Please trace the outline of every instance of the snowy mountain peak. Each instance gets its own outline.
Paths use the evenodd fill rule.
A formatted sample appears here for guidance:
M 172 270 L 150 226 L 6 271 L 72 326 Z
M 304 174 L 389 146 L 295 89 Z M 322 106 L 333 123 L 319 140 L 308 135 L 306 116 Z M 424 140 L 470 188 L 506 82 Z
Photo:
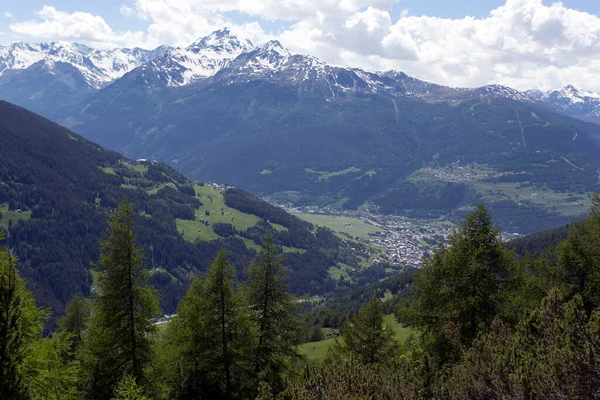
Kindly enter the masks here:
M 6 71 L 15 71 L 24 70 L 43 60 L 47 68 L 52 68 L 56 62 L 63 62 L 71 65 L 81 72 L 90 87 L 98 89 L 111 82 L 157 55 L 157 50 L 151 50 L 120 48 L 101 50 L 95 50 L 85 45 L 60 41 L 58 42 L 29 44 L 18 42 L 0 48 L 0 76 Z
M 591 98 L 596 99 L 600 98 L 600 93 L 597 93 L 589 91 L 581 90 L 576 88 L 572 85 L 567 85 L 558 91 L 564 96 L 576 101 L 585 101 L 585 98 Z
M 519 101 L 531 101 L 535 100 L 528 95 L 528 94 L 506 86 L 495 84 L 490 84 L 477 89 L 482 95 L 488 94 L 502 97 Z
M 198 53 L 207 50 L 212 50 L 215 54 L 230 55 L 236 56 L 242 53 L 251 51 L 255 48 L 251 41 L 247 39 L 242 39 L 236 35 L 231 30 L 225 28 L 214 32 L 207 36 L 199 39 L 185 49 L 194 53 Z
M 556 110 L 578 118 L 595 122 L 600 122 L 600 93 L 578 89 L 572 85 L 567 85 L 560 89 L 547 91 L 531 90 L 526 93 L 539 101 Z
M 261 47 L 260 52 L 261 53 L 272 53 L 276 54 L 281 57 L 287 57 L 291 56 L 291 54 L 289 50 L 282 46 L 282 44 L 277 40 L 271 40 Z
M 545 102 L 559 102 L 566 106 L 577 104 L 583 104 L 590 101 L 594 102 L 600 98 L 600 93 L 599 93 L 578 89 L 572 85 L 567 85 L 560 89 L 547 91 L 533 90 L 528 91 L 527 94 L 538 100 Z

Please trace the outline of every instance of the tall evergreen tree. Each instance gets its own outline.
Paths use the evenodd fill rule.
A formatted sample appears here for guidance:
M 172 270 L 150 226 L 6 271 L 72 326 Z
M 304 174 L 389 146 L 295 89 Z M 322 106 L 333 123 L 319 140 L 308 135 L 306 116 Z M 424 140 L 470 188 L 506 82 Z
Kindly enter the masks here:
M 249 286 L 248 291 L 248 302 L 251 313 L 251 321 L 255 324 L 256 334 L 256 343 L 253 353 L 254 371 L 259 381 L 263 381 L 269 384 L 273 390 L 277 391 L 281 389 L 281 381 L 282 375 L 286 370 L 286 366 L 290 359 L 298 356 L 296 348 L 298 341 L 298 323 L 294 316 L 296 308 L 292 297 L 287 291 L 287 286 L 284 282 L 285 274 L 283 258 L 276 247 L 272 242 L 269 233 L 264 239 L 262 248 L 257 258 L 251 265 L 248 271 Z
M 180 351 L 174 361 L 179 368 L 173 368 L 177 373 L 179 369 L 183 375 L 179 377 L 180 388 L 174 391 L 179 398 L 225 398 L 242 397 L 241 388 L 246 384 L 248 376 L 248 363 L 246 358 L 251 342 L 248 308 L 244 306 L 241 297 L 234 289 L 235 268 L 227 260 L 226 251 L 221 248 L 207 273 L 205 280 L 195 278 L 178 310 L 178 315 L 173 321 L 168 333 L 170 341 Z
M 82 341 L 82 337 L 86 329 L 87 329 L 90 316 L 90 309 L 86 299 L 81 296 L 75 296 L 67 305 L 65 311 L 65 315 L 59 319 L 58 324 L 61 330 L 62 331 L 71 334 L 71 348 L 73 351 L 77 349 Z
M 377 297 L 373 296 L 368 304 L 359 310 L 356 316 L 342 328 L 343 338 L 343 342 L 337 342 L 342 351 L 357 359 L 364 364 L 372 364 L 388 360 L 393 356 L 392 352 L 397 344 L 394 338 L 394 333 L 390 327 L 384 324 L 382 306 L 381 302 Z
M 201 314 L 203 301 L 205 297 L 204 284 L 201 277 L 194 277 L 186 294 L 179 304 L 177 311 L 177 316 L 172 319 L 164 335 L 162 346 L 166 351 L 166 361 L 171 367 L 166 371 L 168 383 L 171 389 L 171 397 L 179 399 L 201 399 L 202 390 L 205 380 L 204 360 L 207 347 L 205 336 L 208 333 L 203 330 Z
M 110 398 L 120 378 L 129 373 L 140 385 L 145 382 L 145 370 L 151 359 L 151 346 L 152 334 L 156 332 L 156 328 L 150 320 L 159 313 L 156 293 L 149 287 L 144 285 L 148 275 L 143 263 L 142 251 L 135 243 L 135 236 L 133 228 L 133 210 L 129 201 L 124 201 L 118 207 L 110 221 L 106 237 L 100 244 L 100 257 L 97 269 L 98 283 L 98 295 L 95 300 L 95 305 L 88 336 L 89 342 L 89 356 L 86 361 L 87 372 L 92 375 L 89 380 L 89 396 L 95 398 Z
M 581 294 L 585 309 L 589 316 L 593 309 L 600 306 L 600 196 L 594 192 L 592 199 L 592 205 L 590 215 L 586 220 L 575 222 L 569 232 L 568 238 L 560 243 L 558 247 L 558 267 L 557 276 L 559 281 L 566 286 L 565 288 L 569 294 Z
M 416 288 L 416 300 L 414 306 L 408 310 L 406 317 L 423 333 L 423 338 L 432 340 L 443 362 L 457 353 L 455 351 L 463 345 L 469 345 L 477 336 L 479 331 L 490 326 L 495 316 L 501 313 L 515 283 L 513 257 L 502 245 L 498 230 L 493 229 L 491 219 L 487 209 L 482 205 L 478 205 L 466 218 L 460 227 L 449 236 L 449 246 L 440 244 L 430 259 L 425 259 L 423 268 L 417 277 Z
M 233 281 L 235 277 L 235 270 L 232 264 L 227 261 L 227 255 L 225 249 L 221 249 L 207 273 L 205 283 L 205 297 L 202 307 L 203 327 L 207 334 L 208 351 L 204 359 L 212 371 L 209 376 L 211 386 L 219 390 L 214 395 L 224 398 L 231 398 L 245 380 L 246 364 L 243 357 L 250 340 L 248 320 L 246 319 L 247 309 L 242 303 L 233 286 Z
M 31 343 L 40 338 L 44 313 L 36 308 L 33 296 L 25 287 L 24 281 L 17 272 L 13 258 L 7 248 L 0 249 L 0 394 L 7 399 L 18 399 L 25 398 L 25 388 L 24 377 L 21 370 L 22 363 L 30 349 Z M 3 238 L 0 231 L 0 242 Z

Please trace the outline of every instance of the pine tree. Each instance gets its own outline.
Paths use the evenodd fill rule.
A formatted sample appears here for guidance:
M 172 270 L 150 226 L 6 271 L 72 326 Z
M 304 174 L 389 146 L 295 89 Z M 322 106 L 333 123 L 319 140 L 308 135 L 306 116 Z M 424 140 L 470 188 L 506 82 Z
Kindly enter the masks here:
M 115 391 L 115 396 L 114 400 L 148 400 L 150 399 L 143 394 L 143 389 L 136 383 L 135 379 L 130 375 L 124 375 Z
M 249 286 L 248 291 L 248 302 L 251 313 L 251 320 L 255 326 L 256 332 L 256 343 L 253 353 L 254 371 L 259 381 L 266 381 L 276 392 L 282 388 L 281 379 L 286 369 L 287 362 L 299 355 L 296 350 L 298 325 L 294 315 L 296 308 L 292 297 L 287 291 L 287 286 L 284 282 L 285 272 L 282 256 L 272 242 L 268 233 L 263 242 L 263 246 L 257 258 L 251 265 L 248 271 Z
M 493 229 L 490 215 L 484 205 L 478 205 L 466 218 L 460 227 L 449 236 L 449 246 L 440 244 L 430 259 L 425 259 L 423 268 L 417 277 L 416 288 L 416 300 L 413 307 L 404 311 L 404 316 L 423 333 L 424 340 L 431 340 L 442 362 L 456 356 L 459 348 L 464 345 L 469 345 L 477 336 L 480 331 L 488 329 L 496 315 L 501 314 L 507 300 L 515 284 L 513 256 L 502 246 L 498 230 Z
M 245 372 L 244 351 L 249 342 L 249 329 L 248 322 L 245 316 L 247 309 L 242 304 L 241 300 L 235 291 L 232 283 L 235 277 L 235 269 L 227 260 L 226 250 L 221 249 L 207 273 L 204 288 L 205 297 L 202 306 L 203 327 L 207 334 L 208 351 L 205 355 L 205 361 L 213 372 L 209 376 L 211 386 L 220 392 L 213 394 L 224 398 L 230 398 L 244 379 Z
M 30 350 L 31 343 L 40 338 L 44 313 L 36 308 L 33 296 L 25 287 L 24 282 L 17 272 L 13 258 L 8 249 L 1 249 L 0 254 L 0 394 L 8 399 L 18 399 L 25 398 L 26 376 L 23 376 L 21 369 L 23 360 Z M 0 241 L 4 238 L 0 232 Z
M 176 398 L 185 399 L 193 399 L 200 398 L 205 381 L 203 363 L 207 347 L 206 342 L 206 332 L 203 328 L 202 319 L 202 304 L 205 297 L 204 284 L 200 277 L 194 277 L 186 294 L 179 304 L 176 317 L 171 321 L 165 334 L 165 347 L 171 348 L 170 360 L 168 360 L 172 365 L 170 372 L 172 376 L 170 377 L 172 390 Z
M 62 332 L 49 337 L 45 338 L 39 338 L 31 343 L 20 367 L 20 371 L 23 376 L 28 398 L 32 400 L 72 400 L 81 399 L 78 390 L 79 362 L 73 361 L 71 334 Z
M 88 326 L 90 315 L 90 309 L 86 299 L 81 296 L 75 296 L 67 305 L 65 311 L 65 315 L 59 319 L 58 324 L 62 332 L 66 332 L 71 334 L 71 348 L 73 352 L 78 348 L 82 340 L 82 337 Z
M 565 289 L 571 294 L 580 294 L 583 299 L 585 311 L 589 314 L 595 308 L 600 306 L 600 196 L 595 192 L 592 198 L 592 206 L 589 218 L 574 223 L 569 232 L 568 238 L 560 243 L 558 247 L 558 266 L 557 277 L 560 283 L 566 286 Z
M 86 369 L 88 374 L 89 396 L 95 398 L 110 398 L 120 378 L 129 373 L 140 385 L 145 381 L 145 370 L 151 359 L 151 346 L 152 334 L 156 332 L 156 328 L 150 320 L 159 313 L 156 295 L 152 289 L 144 284 L 147 278 L 147 272 L 144 268 L 141 249 L 135 244 L 135 236 L 133 228 L 133 210 L 129 201 L 124 201 L 119 206 L 110 221 L 106 238 L 100 242 L 100 258 L 97 270 L 99 294 L 96 298 L 88 336 L 89 347 L 85 359 Z
M 247 317 L 248 309 L 243 303 L 241 298 L 234 288 L 235 269 L 227 260 L 226 250 L 221 249 L 207 272 L 205 280 L 195 278 L 180 305 L 177 316 L 172 322 L 167 334 L 167 341 L 180 351 L 174 358 L 175 371 L 182 371 L 182 376 L 173 380 L 179 381 L 179 388 L 174 391 L 181 398 L 227 398 L 240 397 L 242 386 L 247 383 L 248 365 L 246 358 L 251 341 L 249 321 Z
M 392 352 L 397 344 L 394 338 L 394 333 L 390 327 L 384 324 L 381 300 L 373 296 L 370 301 L 365 307 L 361 308 L 355 317 L 342 328 L 343 341 L 338 344 L 345 353 L 365 364 L 372 364 L 385 361 L 392 356 Z

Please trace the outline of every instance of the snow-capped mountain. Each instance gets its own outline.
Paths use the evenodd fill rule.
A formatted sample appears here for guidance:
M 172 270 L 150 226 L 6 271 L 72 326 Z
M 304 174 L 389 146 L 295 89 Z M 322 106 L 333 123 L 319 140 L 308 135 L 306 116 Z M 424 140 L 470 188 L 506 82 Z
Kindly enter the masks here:
M 213 82 L 218 81 L 222 83 L 247 82 L 257 80 L 275 82 L 296 86 L 303 92 L 317 92 L 327 99 L 343 98 L 357 94 L 379 94 L 397 97 L 417 97 L 426 99 L 446 100 L 469 97 L 501 97 L 521 101 L 533 101 L 526 94 L 511 88 L 499 85 L 490 85 L 475 89 L 452 88 L 419 80 L 397 71 L 371 72 L 356 68 L 347 68 L 329 65 L 312 56 L 292 53 L 278 41 L 270 41 L 261 47 L 236 58 L 212 78 Z
M 4 46 L 0 46 L 0 76 L 12 72 L 24 70 L 43 60 L 49 68 L 56 62 L 61 62 L 69 64 L 76 68 L 83 75 L 89 86 L 95 89 L 99 89 L 137 67 L 156 57 L 166 50 L 163 46 L 153 50 L 147 50 L 136 48 L 93 49 L 84 45 L 59 42 L 32 44 L 19 42 Z
M 228 28 L 213 32 L 208 36 L 199 39 L 186 48 L 170 48 L 161 55 L 151 60 L 139 68 L 134 73 L 138 74 L 140 79 L 148 85 L 149 89 L 166 86 L 171 87 L 183 86 L 212 76 L 225 67 L 239 55 L 253 51 L 256 47 L 248 40 L 244 40 L 232 33 Z
M 547 91 L 531 90 L 525 93 L 531 97 L 542 102 L 551 108 L 568 115 L 590 121 L 595 122 L 600 122 L 600 93 L 577 89 L 570 84 L 560 89 Z
M 116 95 L 133 91 L 146 93 L 198 83 L 207 85 L 241 83 L 253 81 L 275 82 L 293 87 L 301 93 L 311 93 L 323 97 L 329 101 L 350 98 L 355 95 L 374 94 L 396 97 L 415 97 L 427 100 L 447 100 L 477 97 L 499 97 L 522 101 L 532 101 L 528 95 L 500 85 L 491 85 L 475 89 L 452 88 L 422 81 L 397 71 L 371 72 L 356 68 L 335 66 L 325 63 L 310 55 L 297 54 L 290 51 L 277 41 L 270 41 L 259 48 L 226 28 L 214 32 L 183 48 L 161 46 L 153 50 L 134 48 L 93 49 L 85 45 L 60 42 L 35 44 L 15 43 L 0 48 L 0 97 L 24 105 L 46 115 L 60 97 L 68 92 L 73 106 L 83 98 L 103 90 L 108 90 Z M 27 90 L 21 90 L 21 82 L 33 80 L 39 85 L 27 85 Z M 56 65 L 61 65 L 61 71 L 54 70 Z M 107 89 L 115 85 L 121 88 Z

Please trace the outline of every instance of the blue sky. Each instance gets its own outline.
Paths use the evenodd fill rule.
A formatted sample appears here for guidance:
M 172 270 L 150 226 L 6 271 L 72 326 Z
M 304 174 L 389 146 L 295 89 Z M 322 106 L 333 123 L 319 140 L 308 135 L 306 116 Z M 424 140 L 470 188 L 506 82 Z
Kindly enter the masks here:
M 102 16 L 115 31 L 142 30 L 148 26 L 148 21 L 126 17 L 118 11 L 122 4 L 134 8 L 134 2 L 130 0 L 112 0 L 92 1 L 70 0 L 22 0 L 9 2 L 0 7 L 0 32 L 4 33 L 0 38 L 0 44 L 5 44 L 18 40 L 46 40 L 50 39 L 11 33 L 9 25 L 17 21 L 30 20 L 35 18 L 35 12 L 39 10 L 45 5 L 50 5 L 61 11 L 70 12 L 84 11 L 96 15 Z M 424 15 L 445 18 L 461 18 L 468 16 L 482 18 L 488 15 L 490 11 L 505 3 L 501 0 L 463 0 L 459 1 L 439 0 L 401 0 L 390 9 L 391 20 L 397 20 L 403 10 L 408 10 L 411 15 L 420 16 Z M 291 24 L 292 22 L 278 20 L 274 21 L 238 12 L 229 12 L 225 14 L 235 23 L 244 23 L 250 21 L 258 21 L 267 32 L 278 32 Z M 600 16 L 600 0 L 563 0 L 562 3 L 569 8 L 583 11 Z M 545 0 L 543 4 L 550 4 L 554 2 Z M 10 18 L 2 14 L 10 13 Z
M 18 41 L 76 41 L 97 47 L 134 46 L 152 48 L 162 44 L 185 46 L 198 38 L 224 26 L 260 45 L 270 39 L 278 39 L 293 52 L 309 53 L 331 64 L 359 67 L 370 70 L 400 70 L 419 78 L 448 85 L 469 87 L 492 83 L 506 84 L 521 89 L 534 88 L 547 89 L 573 84 L 592 90 L 600 90 L 600 0 L 564 0 L 560 3 L 546 0 L 285 0 L 107 0 L 97 1 L 53 0 L 20 0 L 0 3 L 0 45 Z

